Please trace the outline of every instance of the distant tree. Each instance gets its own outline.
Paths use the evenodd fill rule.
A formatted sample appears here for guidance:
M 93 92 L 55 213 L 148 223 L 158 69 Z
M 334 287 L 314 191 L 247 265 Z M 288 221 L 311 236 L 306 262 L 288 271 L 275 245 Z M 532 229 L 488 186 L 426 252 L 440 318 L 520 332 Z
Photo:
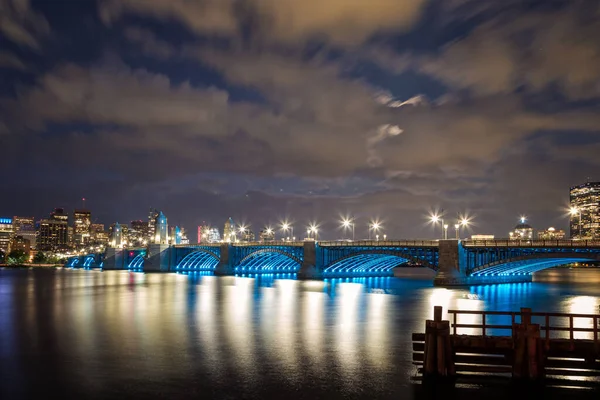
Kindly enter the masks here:
M 46 256 L 43 252 L 39 251 L 34 255 L 33 262 L 36 263 L 41 264 L 46 262 L 47 261 L 47 257 Z
M 13 265 L 24 264 L 27 260 L 27 255 L 24 251 L 19 249 L 20 250 L 14 250 L 9 253 L 7 257 L 7 263 Z

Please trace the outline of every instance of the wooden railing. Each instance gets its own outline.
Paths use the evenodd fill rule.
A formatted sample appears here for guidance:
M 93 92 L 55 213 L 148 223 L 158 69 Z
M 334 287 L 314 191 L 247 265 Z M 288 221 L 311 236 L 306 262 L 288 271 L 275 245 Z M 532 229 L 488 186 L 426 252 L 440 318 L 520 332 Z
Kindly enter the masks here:
M 530 321 L 534 318 L 541 319 L 540 327 L 540 331 L 544 331 L 544 338 L 547 344 L 550 339 L 556 338 L 561 335 L 552 335 L 552 333 L 557 333 L 568 332 L 570 341 L 576 340 L 575 333 L 579 332 L 590 333 L 595 344 L 600 344 L 600 314 L 577 314 L 563 313 L 531 312 L 523 309 L 518 312 L 450 310 L 447 312 L 451 318 L 451 325 L 452 333 L 456 335 L 459 329 L 474 329 L 481 333 L 482 336 L 487 336 L 490 330 L 509 330 L 512 332 L 514 325 L 517 321 L 517 315 L 522 322 L 524 318 Z M 462 323 L 458 322 L 460 315 L 475 315 L 481 317 L 481 323 Z M 489 316 L 511 317 L 511 325 L 503 324 L 489 324 Z M 580 319 L 591 320 L 591 327 L 576 327 L 573 320 Z M 557 325 L 553 325 L 559 318 L 567 322 L 566 326 Z

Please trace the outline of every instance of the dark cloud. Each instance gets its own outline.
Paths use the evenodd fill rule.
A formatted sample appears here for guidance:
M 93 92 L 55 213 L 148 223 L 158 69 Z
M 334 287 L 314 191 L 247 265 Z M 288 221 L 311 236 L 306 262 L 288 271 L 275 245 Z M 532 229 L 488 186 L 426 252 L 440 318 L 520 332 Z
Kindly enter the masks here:
M 120 32 L 125 42 L 121 48 L 108 40 L 106 52 L 114 56 L 81 64 L 59 59 L 32 82 L 15 87 L 14 95 L 0 97 L 0 136 L 8 154 L 0 161 L 3 180 L 14 180 L 15 197 L 33 196 L 32 186 L 44 191 L 49 208 L 74 202 L 83 195 L 117 206 L 93 205 L 108 221 L 144 218 L 147 206 L 163 208 L 173 223 L 193 226 L 205 219 L 217 225 L 229 215 L 259 227 L 287 216 L 295 220 L 299 230 L 311 221 L 323 222 L 322 233 L 337 231 L 336 217 L 351 214 L 359 219 L 363 238 L 370 219 L 381 218 L 389 235 L 409 237 L 434 235 L 425 215 L 433 209 L 446 209 L 450 218 L 464 212 L 474 216 L 478 232 L 505 235 L 520 213 L 531 214 L 536 226 L 563 224 L 561 208 L 571 185 L 583 180 L 598 168 L 598 66 L 598 8 L 580 0 L 559 6 L 533 7 L 534 1 L 479 2 L 455 0 L 433 5 L 444 11 L 441 25 L 432 24 L 429 35 L 441 35 L 452 27 L 469 26 L 440 49 L 423 53 L 410 48 L 385 47 L 373 37 L 389 32 L 399 35 L 411 28 L 423 13 L 425 1 L 289 1 L 249 0 L 242 11 L 237 1 L 207 1 L 108 0 L 98 3 L 104 29 Z M 46 20 L 24 2 L 9 2 L 21 26 L 35 41 L 13 34 L 10 39 L 28 49 L 41 47 L 39 37 L 50 28 L 32 20 Z M 408 98 L 396 98 L 411 78 L 425 76 L 448 91 L 439 97 L 426 93 Z M 161 23 L 185 25 L 199 40 L 174 41 L 167 29 L 154 29 Z M 0 66 L 23 70 L 31 61 L 0 52 Z M 389 75 L 375 86 L 364 69 L 373 64 Z M 229 39 L 216 45 L 201 39 L 214 35 Z M 545 93 L 559 97 L 549 114 Z M 1 203 L 3 207 L 22 209 L 12 198 Z M 137 15 L 136 26 L 128 26 L 125 14 Z M 320 40 L 320 51 L 307 51 L 314 40 Z M 156 20 L 151 24 L 142 23 L 147 16 Z M 257 96 L 237 96 L 245 90 Z M 406 79 L 405 71 L 418 72 Z
M 0 0 L 0 32 L 7 38 L 16 44 L 26 46 L 32 49 L 36 50 L 40 49 L 39 37 L 50 34 L 50 27 L 45 17 L 31 8 L 29 0 Z

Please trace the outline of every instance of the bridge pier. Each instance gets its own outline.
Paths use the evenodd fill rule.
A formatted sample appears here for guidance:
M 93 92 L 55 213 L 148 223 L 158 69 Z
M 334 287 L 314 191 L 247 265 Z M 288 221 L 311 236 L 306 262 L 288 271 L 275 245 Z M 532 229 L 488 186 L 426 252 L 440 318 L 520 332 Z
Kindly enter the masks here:
M 170 246 L 166 244 L 152 244 L 148 245 L 148 255 L 144 263 L 144 272 L 169 272 L 171 263 L 171 254 L 172 250 Z
M 465 257 L 464 249 L 459 240 L 455 239 L 449 240 L 439 240 L 439 249 L 438 270 L 434 280 L 434 286 L 457 286 L 469 284 L 465 269 L 466 260 Z
M 316 258 L 317 245 L 315 241 L 305 241 L 303 249 L 303 261 L 301 266 L 297 274 L 298 279 L 317 279 L 321 278 L 320 272 L 323 268 L 317 268 L 317 256 Z
M 223 243 L 220 247 L 220 260 L 218 266 L 214 269 L 214 274 L 218 276 L 228 276 L 235 275 L 235 267 L 233 264 L 233 257 L 231 257 L 233 250 L 233 246 L 229 243 Z
M 112 248 L 110 247 L 105 249 L 105 257 L 103 267 L 104 270 L 116 270 L 125 269 L 126 267 L 125 263 L 126 259 L 126 254 L 124 248 Z

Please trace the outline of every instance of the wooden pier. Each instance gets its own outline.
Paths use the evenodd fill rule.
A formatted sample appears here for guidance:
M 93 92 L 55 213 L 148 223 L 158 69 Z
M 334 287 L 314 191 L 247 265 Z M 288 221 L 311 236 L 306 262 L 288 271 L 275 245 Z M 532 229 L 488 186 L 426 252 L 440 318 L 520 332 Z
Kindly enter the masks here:
M 518 312 L 448 310 L 448 320 L 442 320 L 442 307 L 434 307 L 434 319 L 425 321 L 425 333 L 413 333 L 413 360 L 423 380 L 472 381 L 499 378 L 510 378 L 514 381 L 572 382 L 579 386 L 600 386 L 600 314 L 575 314 L 534 312 L 524 307 Z M 469 328 L 471 334 L 460 334 Z M 469 319 L 468 323 L 460 321 Z

